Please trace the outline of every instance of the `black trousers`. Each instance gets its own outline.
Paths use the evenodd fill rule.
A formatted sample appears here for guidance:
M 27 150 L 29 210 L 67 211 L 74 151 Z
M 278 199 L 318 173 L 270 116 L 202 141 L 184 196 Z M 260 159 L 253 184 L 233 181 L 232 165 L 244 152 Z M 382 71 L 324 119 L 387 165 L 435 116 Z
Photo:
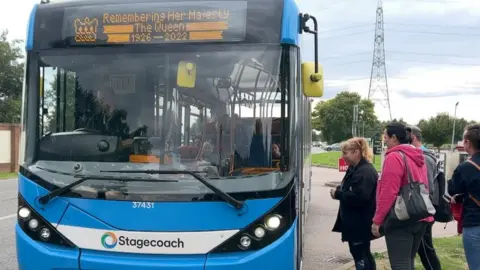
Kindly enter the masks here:
M 432 235 L 432 228 L 434 223 L 432 222 L 427 225 L 425 233 L 422 239 L 418 250 L 418 254 L 420 258 L 424 268 L 427 270 L 441 270 L 441 266 L 435 250 L 433 246 Z
M 356 270 L 376 270 L 376 264 L 370 249 L 370 241 L 360 242 L 350 241 L 348 242 L 350 251 L 351 254 L 354 259 Z
M 385 237 L 391 269 L 394 270 L 414 270 L 414 260 L 428 224 L 424 222 L 417 222 L 417 223 L 403 227 L 393 229 L 385 233 Z

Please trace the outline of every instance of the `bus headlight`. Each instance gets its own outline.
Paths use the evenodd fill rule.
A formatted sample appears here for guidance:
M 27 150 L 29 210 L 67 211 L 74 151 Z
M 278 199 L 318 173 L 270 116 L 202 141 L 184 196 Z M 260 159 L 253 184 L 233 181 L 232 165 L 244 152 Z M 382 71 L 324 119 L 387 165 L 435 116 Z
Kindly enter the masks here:
M 37 219 L 31 219 L 28 224 L 30 229 L 35 230 L 37 229 L 39 224 Z
M 68 247 L 74 247 L 76 246 L 58 232 L 54 227 L 29 205 L 19 192 L 18 197 L 18 215 L 17 219 L 18 225 L 24 233 L 34 241 L 41 241 L 46 242 L 50 244 L 54 244 L 63 246 Z
M 24 220 L 27 220 L 30 216 L 31 215 L 31 211 L 27 208 L 25 207 L 21 207 L 18 211 L 18 216 Z
M 267 218 L 265 220 L 265 225 L 267 229 L 271 231 L 275 230 L 279 228 L 281 224 L 281 216 L 277 215 L 270 215 L 272 216 L 267 216 Z
M 266 233 L 264 228 L 262 227 L 257 227 L 254 232 L 255 237 L 259 238 L 260 239 L 264 237 Z
M 251 251 L 259 250 L 266 247 L 276 241 L 292 228 L 292 226 L 297 218 L 296 199 L 297 201 L 294 182 L 293 180 L 291 184 L 286 186 L 284 196 L 275 206 L 255 220 L 217 247 L 210 251 L 212 253 L 219 253 Z
M 45 241 L 49 241 L 48 240 L 50 237 L 50 230 L 47 228 L 43 228 L 40 232 L 39 234 L 41 239 Z
M 242 248 L 246 249 L 251 246 L 251 241 L 250 237 L 246 236 L 242 236 L 240 240 L 240 244 Z

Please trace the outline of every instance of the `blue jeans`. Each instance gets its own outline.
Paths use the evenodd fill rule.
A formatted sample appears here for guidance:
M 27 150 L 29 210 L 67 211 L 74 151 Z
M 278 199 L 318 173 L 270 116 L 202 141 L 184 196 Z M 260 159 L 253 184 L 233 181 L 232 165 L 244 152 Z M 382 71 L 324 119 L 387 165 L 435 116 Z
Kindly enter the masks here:
M 469 269 L 474 270 L 480 269 L 480 226 L 475 227 L 464 227 L 462 235 L 463 239 L 464 250 Z

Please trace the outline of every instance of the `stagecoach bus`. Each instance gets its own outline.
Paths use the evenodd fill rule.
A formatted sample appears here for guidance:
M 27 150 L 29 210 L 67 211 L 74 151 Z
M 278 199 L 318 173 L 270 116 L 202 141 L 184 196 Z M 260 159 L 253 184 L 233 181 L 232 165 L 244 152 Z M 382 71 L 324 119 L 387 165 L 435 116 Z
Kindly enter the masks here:
M 16 243 L 19 270 L 79 269 L 86 270 L 113 270 L 182 269 L 200 270 L 302 269 L 303 233 L 310 192 L 311 98 L 323 95 L 322 70 L 317 57 L 317 23 L 314 17 L 301 13 L 293 0 L 224 0 L 220 1 L 114 0 L 52 1 L 36 4 L 30 17 L 26 42 L 26 67 L 23 102 Z M 304 33 L 314 35 L 315 61 L 301 64 L 299 38 Z

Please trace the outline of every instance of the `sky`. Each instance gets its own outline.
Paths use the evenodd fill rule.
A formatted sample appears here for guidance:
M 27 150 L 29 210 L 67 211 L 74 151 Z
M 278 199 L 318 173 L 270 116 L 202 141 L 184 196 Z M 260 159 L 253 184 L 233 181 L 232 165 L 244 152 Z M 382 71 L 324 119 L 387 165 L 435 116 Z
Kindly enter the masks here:
M 383 9 L 387 82 L 392 118 L 402 118 L 410 124 L 416 124 L 421 119 L 432 117 L 441 112 L 454 114 L 455 105 L 458 101 L 457 116 L 470 120 L 480 121 L 480 114 L 477 109 L 480 93 L 480 0 L 383 0 Z M 324 68 L 325 92 L 323 99 L 315 99 L 314 102 L 331 98 L 341 91 L 357 92 L 367 99 L 372 67 L 377 0 L 339 0 L 333 1 L 297 0 L 301 12 L 307 12 L 315 16 L 319 23 L 319 59 Z M 0 29 L 7 28 L 11 39 L 25 39 L 27 22 L 32 6 L 41 0 L 22 0 L 11 2 L 0 10 Z M 310 35 L 302 36 L 302 61 L 313 61 L 313 40 Z M 389 109 L 377 103 L 375 109 L 379 118 L 386 121 L 390 118 Z

